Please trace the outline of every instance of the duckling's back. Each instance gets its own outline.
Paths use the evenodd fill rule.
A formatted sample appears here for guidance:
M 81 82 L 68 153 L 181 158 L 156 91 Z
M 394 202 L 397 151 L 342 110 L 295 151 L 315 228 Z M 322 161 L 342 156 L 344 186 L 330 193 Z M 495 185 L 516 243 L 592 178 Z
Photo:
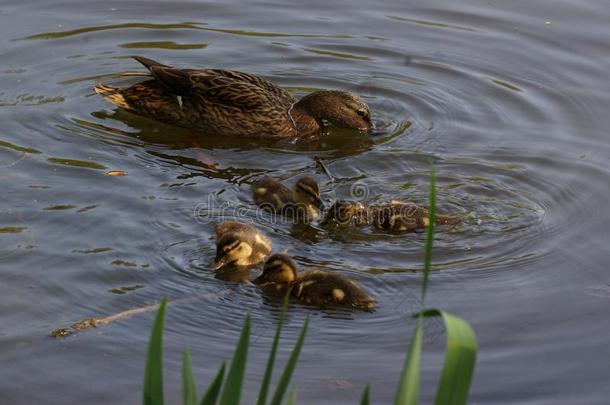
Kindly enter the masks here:
M 266 176 L 255 182 L 252 187 L 254 200 L 256 204 L 263 208 L 279 212 L 286 206 L 294 203 L 293 193 L 288 187 L 277 180 L 269 176 Z
M 318 270 L 312 270 L 300 273 L 296 282 L 293 288 L 293 294 L 302 302 L 306 304 L 321 306 L 338 306 L 349 307 L 368 310 L 375 308 L 376 304 L 375 300 L 367 293 L 354 281 L 344 275 Z
M 231 233 L 257 233 L 256 229 L 246 224 L 241 223 L 236 221 L 226 221 L 221 223 L 216 224 L 215 229 L 216 234 L 217 238 L 220 238 L 226 234 Z

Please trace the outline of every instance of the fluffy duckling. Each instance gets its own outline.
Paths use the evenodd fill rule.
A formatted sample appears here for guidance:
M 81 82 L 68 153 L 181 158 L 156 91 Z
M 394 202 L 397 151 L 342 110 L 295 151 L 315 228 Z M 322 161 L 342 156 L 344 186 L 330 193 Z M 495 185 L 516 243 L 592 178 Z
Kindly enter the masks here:
M 367 206 L 359 202 L 349 201 L 337 201 L 328 211 L 324 219 L 321 224 L 324 226 L 331 225 L 346 225 L 359 226 L 372 224 L 376 229 L 391 232 L 409 232 L 425 228 L 429 225 L 428 210 L 421 206 L 415 204 L 402 202 L 393 200 L 387 203 L 379 205 Z M 454 225 L 460 223 L 460 218 L 450 215 L 436 214 L 436 225 Z
M 299 273 L 293 260 L 287 254 L 275 254 L 266 261 L 262 274 L 253 281 L 267 290 L 277 293 L 285 293 L 286 289 L 290 288 L 290 294 L 304 304 L 319 306 L 344 307 L 367 310 L 375 309 L 376 301 L 371 297 L 354 281 L 344 275 L 318 270 L 303 271 Z
M 365 225 L 369 223 L 369 212 L 367 207 L 360 202 L 354 201 L 348 201 L 338 200 L 330 207 L 320 225 L 324 226 L 333 225 L 343 226 L 350 225 L 360 226 L 361 225 Z
M 264 261 L 267 256 L 272 252 L 272 245 L 269 239 L 260 231 L 252 226 L 235 221 L 227 221 L 216 225 L 216 256 L 214 265 L 214 269 L 218 270 L 226 266 L 231 265 L 242 267 L 254 266 Z
M 415 204 L 402 202 L 394 200 L 382 205 L 369 207 L 369 216 L 372 220 L 373 226 L 378 229 L 393 232 L 408 232 L 423 229 L 429 226 L 429 213 L 428 209 Z M 459 217 L 441 214 L 437 214 L 435 221 L 436 225 L 454 225 L 460 222 Z
M 307 176 L 299 178 L 292 190 L 279 181 L 269 176 L 267 176 L 254 183 L 252 187 L 254 200 L 260 207 L 267 209 L 273 212 L 280 213 L 289 217 L 301 219 L 314 220 L 319 217 L 319 211 L 324 208 L 324 204 L 320 197 L 320 192 L 318 184 L 314 178 Z
M 273 139 L 284 138 L 313 138 L 321 135 L 327 122 L 336 126 L 368 133 L 372 126 L 369 108 L 360 98 L 346 91 L 332 90 L 315 91 L 298 101 L 287 92 L 275 84 L 259 76 L 242 72 L 217 69 L 179 69 L 142 57 L 134 56 L 135 60 L 145 66 L 151 79 L 125 88 L 102 85 L 95 86 L 94 90 L 108 101 L 132 113 L 182 127 L 197 129 L 214 135 Z

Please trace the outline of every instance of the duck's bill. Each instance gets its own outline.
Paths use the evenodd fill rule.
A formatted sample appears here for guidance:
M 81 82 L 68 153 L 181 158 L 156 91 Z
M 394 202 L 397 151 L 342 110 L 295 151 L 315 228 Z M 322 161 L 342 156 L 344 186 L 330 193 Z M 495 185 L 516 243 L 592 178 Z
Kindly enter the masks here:
M 363 127 L 359 128 L 359 132 L 361 132 L 363 134 L 371 134 L 373 129 L 372 126 L 367 126 L 369 127 Z
M 214 271 L 217 271 L 229 264 L 229 261 L 225 258 L 227 257 L 217 257 L 214 262 L 212 267 Z

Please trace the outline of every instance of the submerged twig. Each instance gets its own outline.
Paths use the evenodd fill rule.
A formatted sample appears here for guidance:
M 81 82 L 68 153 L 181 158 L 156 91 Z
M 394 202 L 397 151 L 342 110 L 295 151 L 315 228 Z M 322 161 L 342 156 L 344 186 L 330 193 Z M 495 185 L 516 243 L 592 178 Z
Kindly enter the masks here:
M 146 306 L 134 308 L 104 317 L 98 318 L 86 318 L 75 323 L 65 328 L 59 328 L 52 331 L 50 335 L 55 338 L 63 338 L 75 333 L 84 331 L 98 326 L 107 324 L 136 315 L 155 311 L 159 308 L 160 304 L 154 304 Z M 205 298 L 205 295 L 201 295 L 197 296 L 192 296 L 171 301 L 171 304 L 181 304 L 190 303 Z
M 335 180 L 335 179 L 330 172 L 322 160 L 322 159 L 316 156 L 317 157 L 314 157 L 315 162 L 319 165 L 331 181 L 332 182 L 336 181 Z

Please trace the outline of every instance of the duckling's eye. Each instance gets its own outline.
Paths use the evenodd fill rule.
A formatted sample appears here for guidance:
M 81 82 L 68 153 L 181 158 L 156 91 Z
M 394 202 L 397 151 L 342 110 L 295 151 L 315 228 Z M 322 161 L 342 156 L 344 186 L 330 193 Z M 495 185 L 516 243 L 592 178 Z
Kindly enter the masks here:
M 357 110 L 357 113 L 360 117 L 365 118 L 369 115 L 368 114 L 366 110 L 360 109 L 361 110 Z

